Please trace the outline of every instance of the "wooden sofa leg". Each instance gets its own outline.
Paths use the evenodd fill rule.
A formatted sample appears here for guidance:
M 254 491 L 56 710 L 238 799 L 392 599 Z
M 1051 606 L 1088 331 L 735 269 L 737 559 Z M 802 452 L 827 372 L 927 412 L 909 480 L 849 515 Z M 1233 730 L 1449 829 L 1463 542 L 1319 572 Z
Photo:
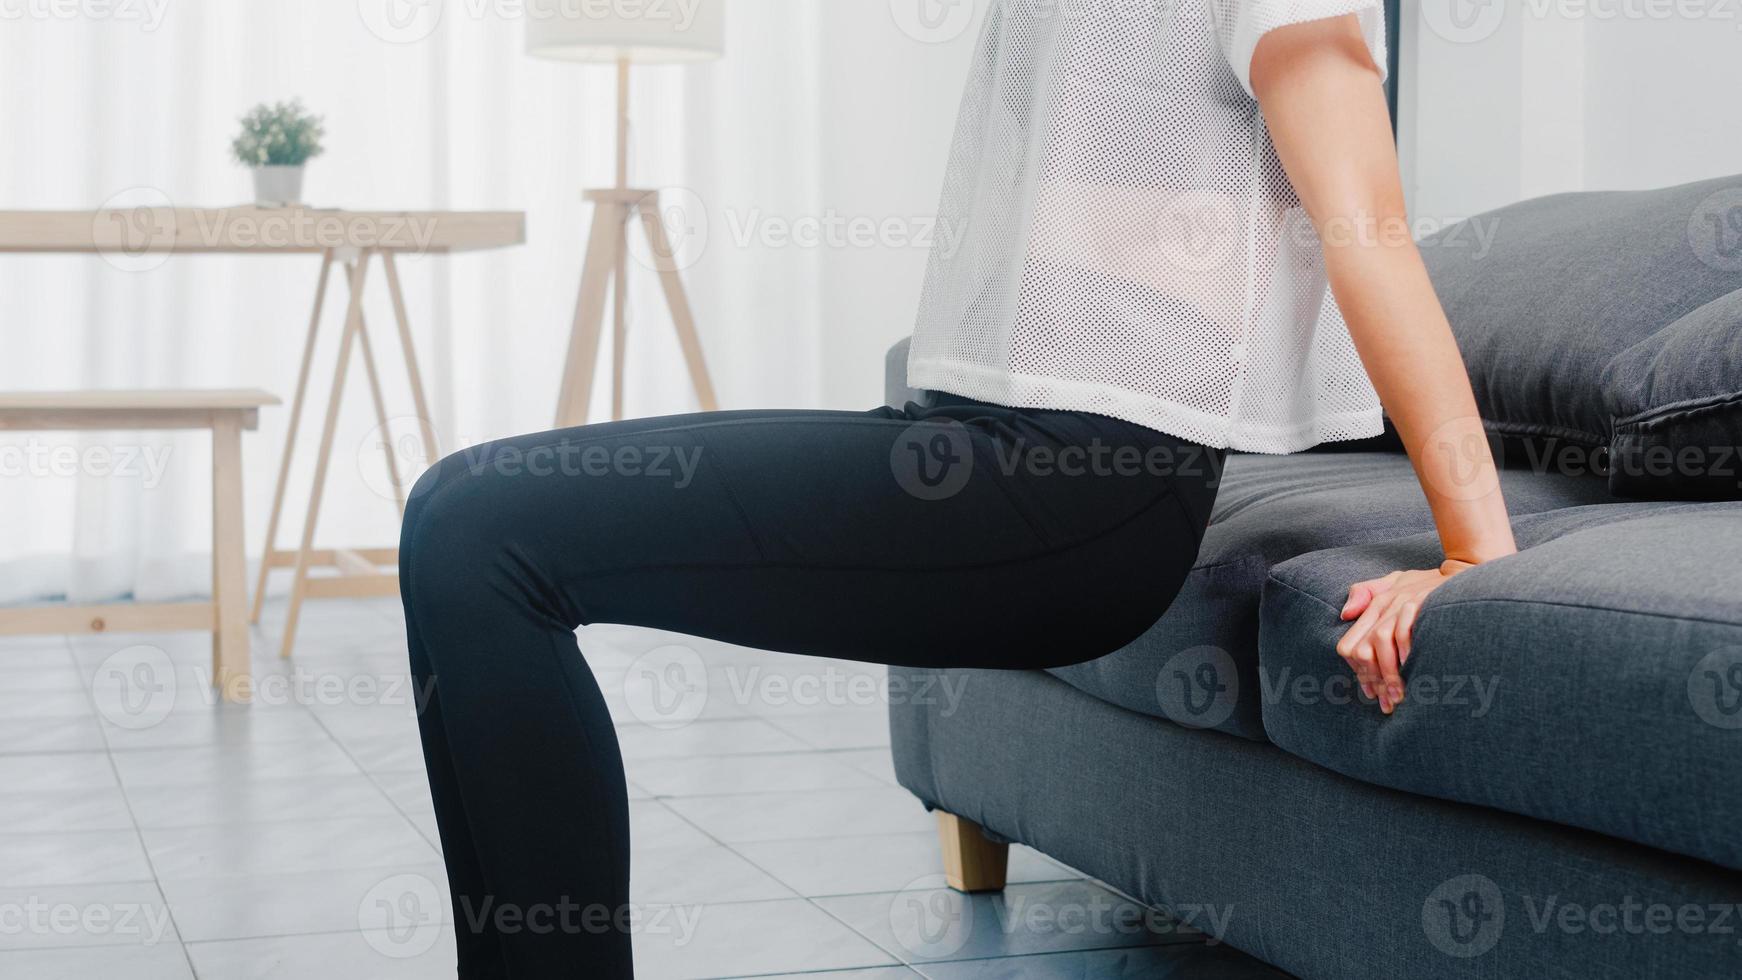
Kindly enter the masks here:
M 976 823 L 939 810 L 937 816 L 947 884 L 953 889 L 968 893 L 1002 891 L 1006 884 L 1008 860 L 1008 844 L 990 841 Z

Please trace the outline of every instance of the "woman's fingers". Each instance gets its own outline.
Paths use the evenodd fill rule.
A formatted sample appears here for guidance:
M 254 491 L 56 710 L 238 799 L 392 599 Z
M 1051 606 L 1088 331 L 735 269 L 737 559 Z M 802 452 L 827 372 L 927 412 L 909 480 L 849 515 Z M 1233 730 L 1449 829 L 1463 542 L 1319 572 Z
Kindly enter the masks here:
M 1387 714 L 1391 714 L 1404 699 L 1404 687 L 1399 671 L 1399 652 L 1396 643 L 1396 623 L 1403 603 L 1391 601 L 1371 633 L 1371 641 L 1374 651 L 1374 665 L 1379 678 L 1378 687 L 1381 709 Z
M 1336 645 L 1336 651 L 1348 664 L 1357 677 L 1365 683 L 1366 679 L 1356 657 L 1356 652 L 1368 627 L 1368 622 L 1364 617 L 1347 630 Z
M 1371 639 L 1372 632 L 1384 610 L 1385 604 L 1382 598 L 1374 604 L 1368 606 L 1359 619 L 1346 633 L 1337 646 L 1338 653 L 1346 662 L 1369 697 L 1374 697 L 1378 692 L 1379 677 L 1374 668 L 1374 651 Z
M 1347 621 L 1358 616 L 1363 613 L 1372 600 L 1374 593 L 1369 583 L 1358 583 L 1352 586 L 1344 607 L 1341 611 L 1341 619 Z
M 1355 619 L 1365 613 L 1375 599 L 1389 590 L 1401 573 L 1393 573 L 1381 579 L 1360 582 L 1351 587 L 1350 594 L 1340 616 L 1345 621 Z
M 1350 658 L 1363 638 L 1373 625 L 1373 606 L 1369 604 L 1363 607 L 1363 611 L 1357 620 L 1344 634 L 1337 644 L 1338 653 L 1346 659 Z M 1356 589 L 1363 588 L 1359 584 Z
M 1412 600 L 1401 604 L 1394 630 L 1399 657 L 1400 666 L 1407 663 L 1413 644 L 1413 631 L 1420 603 Z

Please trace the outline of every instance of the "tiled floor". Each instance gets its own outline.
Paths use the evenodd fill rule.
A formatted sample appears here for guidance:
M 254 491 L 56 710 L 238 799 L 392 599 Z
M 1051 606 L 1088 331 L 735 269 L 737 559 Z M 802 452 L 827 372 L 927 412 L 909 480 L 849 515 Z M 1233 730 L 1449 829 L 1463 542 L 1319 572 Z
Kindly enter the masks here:
M 0 977 L 384 980 L 453 976 L 453 946 L 438 846 L 403 663 L 403 633 L 394 602 L 323 602 L 309 605 L 294 662 L 268 657 L 283 608 L 272 608 L 256 639 L 261 702 L 246 708 L 213 704 L 206 682 L 209 641 L 199 634 L 0 640 Z M 966 898 L 943 888 L 932 820 L 893 780 L 877 668 L 783 657 L 632 629 L 583 629 L 580 642 L 612 700 L 631 783 L 638 974 L 645 978 L 812 975 L 820 980 L 1014 980 L 1018 978 L 1281 978 L 1275 970 L 1151 915 L 1083 876 L 1025 848 L 1013 851 L 1012 884 L 1003 895 Z M 671 700 L 637 685 L 676 664 L 706 696 Z

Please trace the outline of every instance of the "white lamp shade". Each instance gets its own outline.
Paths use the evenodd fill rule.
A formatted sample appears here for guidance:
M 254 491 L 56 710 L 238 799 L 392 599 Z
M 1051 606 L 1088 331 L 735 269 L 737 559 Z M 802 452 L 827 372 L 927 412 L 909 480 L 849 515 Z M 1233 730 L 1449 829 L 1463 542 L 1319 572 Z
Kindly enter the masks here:
M 626 58 L 637 63 L 665 63 L 707 60 L 721 56 L 724 50 L 724 0 L 558 0 L 550 3 L 526 5 L 526 53 L 539 57 L 575 61 L 615 61 Z

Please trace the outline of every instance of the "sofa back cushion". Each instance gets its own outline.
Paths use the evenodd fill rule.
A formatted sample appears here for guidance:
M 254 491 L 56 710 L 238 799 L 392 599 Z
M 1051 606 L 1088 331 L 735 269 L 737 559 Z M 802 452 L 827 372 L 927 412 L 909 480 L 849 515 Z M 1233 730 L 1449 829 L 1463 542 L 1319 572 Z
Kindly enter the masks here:
M 1693 499 L 1742 499 L 1742 379 L 1742 289 L 1706 304 L 1626 351 L 1609 364 L 1601 384 L 1614 421 L 1610 467 L 1611 489 L 1624 496 Z
M 1529 200 L 1471 219 L 1424 240 L 1423 253 L 1464 355 L 1483 415 L 1496 436 L 1550 441 L 1591 451 L 1590 465 L 1609 470 L 1612 490 L 1630 497 L 1742 497 L 1741 470 L 1722 465 L 1729 448 L 1742 443 L 1742 291 L 1742 179 L 1741 175 L 1652 191 L 1565 194 Z

